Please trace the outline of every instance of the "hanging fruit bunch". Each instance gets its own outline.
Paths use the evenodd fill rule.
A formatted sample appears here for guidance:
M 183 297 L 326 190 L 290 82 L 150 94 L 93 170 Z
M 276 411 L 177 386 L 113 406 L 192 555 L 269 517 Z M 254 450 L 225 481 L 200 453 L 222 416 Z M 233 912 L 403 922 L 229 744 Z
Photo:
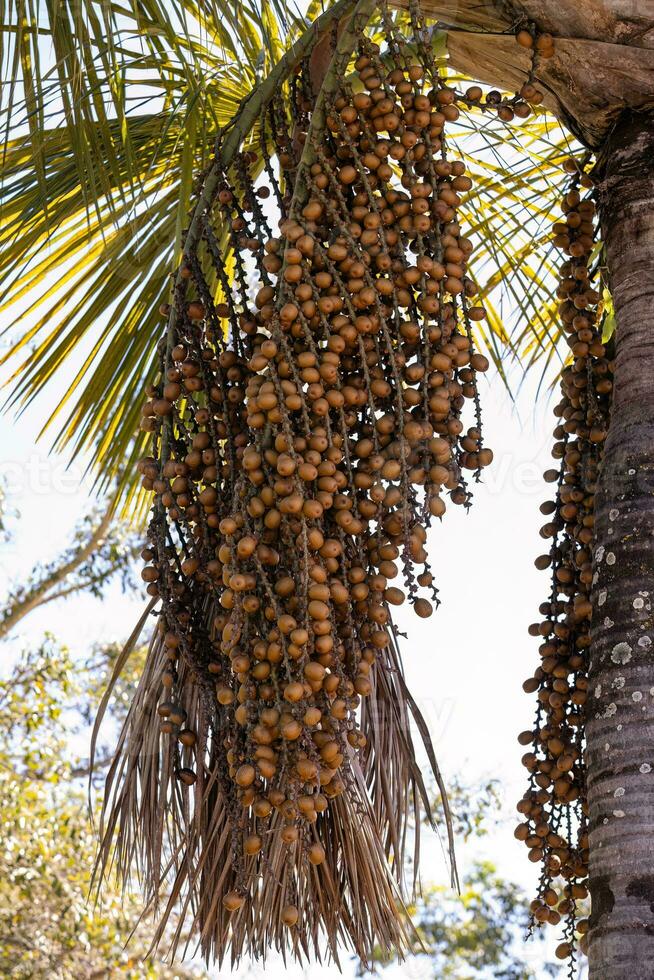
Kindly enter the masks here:
M 470 505 L 469 483 L 493 458 L 483 443 L 478 381 L 489 361 L 474 349 L 474 325 L 486 316 L 468 271 L 473 246 L 458 218 L 458 208 L 473 184 L 462 162 L 451 157 L 445 133 L 465 102 L 496 113 L 526 115 L 531 90 L 504 100 L 498 93 L 457 92 L 438 71 L 420 10 L 412 6 L 407 22 L 411 45 L 383 7 L 384 49 L 364 33 L 376 3 L 361 0 L 341 29 L 324 79 L 311 78 L 311 43 L 296 45 L 218 140 L 214 163 L 200 184 L 167 317 L 157 378 L 147 391 L 142 426 L 152 434 L 152 454 L 139 463 L 143 486 L 154 495 L 143 579 L 160 612 L 147 663 L 109 778 L 101 860 L 107 861 L 114 840 L 123 873 L 137 852 L 148 896 L 154 904 L 164 883 L 172 881 L 172 898 L 162 918 L 161 932 L 178 899 L 191 919 L 205 957 L 263 955 L 273 946 L 302 956 L 326 943 L 335 959 L 343 941 L 366 963 L 375 947 L 403 949 L 408 939 L 397 908 L 402 896 L 408 821 L 415 839 L 429 801 L 408 728 L 414 719 L 439 780 L 426 726 L 405 685 L 390 609 L 407 601 L 419 617 L 430 616 L 438 595 L 425 548 L 428 525 L 451 505 Z
M 557 949 L 558 958 L 574 960 L 578 936 L 583 951 L 588 922 L 579 916 L 577 904 L 588 898 L 588 821 L 584 761 L 584 712 L 588 695 L 594 507 L 595 492 L 610 415 L 613 363 L 602 339 L 600 271 L 595 249 L 596 215 L 591 179 L 583 164 L 571 159 L 565 167 L 572 176 L 561 203 L 564 218 L 554 225 L 553 245 L 564 253 L 558 289 L 560 324 L 573 356 L 562 372 L 552 455 L 560 464 L 544 474 L 546 481 L 556 486 L 555 498 L 540 505 L 547 520 L 540 535 L 551 542 L 550 551 L 536 559 L 536 568 L 551 571 L 552 583 L 549 599 L 538 608 L 542 619 L 529 628 L 530 635 L 540 638 L 540 663 L 533 676 L 524 683 L 524 690 L 537 695 L 538 705 L 534 729 L 519 735 L 520 744 L 531 747 L 522 760 L 529 773 L 529 787 L 517 807 L 522 819 L 514 834 L 528 846 L 530 860 L 542 865 L 538 895 L 530 907 L 534 923 L 564 924 L 565 937 Z

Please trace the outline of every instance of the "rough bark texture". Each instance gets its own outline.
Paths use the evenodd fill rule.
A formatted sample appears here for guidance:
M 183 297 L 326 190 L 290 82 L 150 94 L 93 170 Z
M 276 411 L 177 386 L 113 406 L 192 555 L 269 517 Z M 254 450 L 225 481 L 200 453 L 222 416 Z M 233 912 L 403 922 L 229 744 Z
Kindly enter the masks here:
M 599 162 L 601 214 L 617 320 L 617 363 L 611 424 L 596 502 L 596 545 L 594 557 L 593 629 L 587 731 L 588 790 L 590 813 L 590 879 L 592 900 L 590 967 L 593 980 L 646 980 L 654 977 L 654 114 L 626 115 L 607 140 Z
M 420 0 L 425 12 L 453 28 L 448 35 L 448 52 L 453 65 L 475 78 L 508 90 L 515 90 L 523 84 L 531 68 L 531 56 L 517 45 L 513 36 L 520 26 L 530 25 L 553 34 L 557 40 L 555 57 L 538 63 L 536 76 L 546 96 L 545 105 L 559 116 L 577 137 L 591 147 L 597 148 L 618 117 L 626 110 L 654 104 L 654 0 Z M 397 6 L 407 6 L 410 0 L 394 0 Z

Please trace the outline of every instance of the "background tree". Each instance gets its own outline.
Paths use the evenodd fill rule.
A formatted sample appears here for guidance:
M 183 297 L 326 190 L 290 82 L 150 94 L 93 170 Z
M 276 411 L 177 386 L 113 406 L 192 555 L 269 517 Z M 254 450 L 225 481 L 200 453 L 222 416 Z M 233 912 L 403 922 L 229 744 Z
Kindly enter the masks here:
M 90 898 L 91 872 L 96 850 L 96 833 L 89 820 L 85 778 L 88 774 L 88 759 L 71 751 L 71 731 L 75 733 L 80 705 L 92 706 L 97 689 L 97 666 L 80 665 L 50 636 L 38 646 L 26 652 L 0 686 L 0 973 L 11 978 L 68 978 L 76 976 L 101 978 L 119 975 L 135 980 L 146 977 L 187 978 L 200 976 L 200 970 L 177 965 L 172 969 L 149 951 L 153 929 L 148 918 L 141 919 L 143 902 L 137 891 L 124 894 L 118 887 L 104 889 L 97 904 Z M 98 649 L 96 658 L 107 665 L 111 658 Z
M 84 516 L 74 531 L 72 542 L 65 551 L 52 561 L 45 564 L 38 560 L 24 581 L 10 585 L 0 616 L 0 639 L 6 637 L 31 612 L 51 602 L 85 592 L 100 597 L 111 580 L 120 579 L 123 589 L 134 586 L 133 565 L 140 549 L 140 535 L 127 525 L 112 520 L 116 501 L 111 499 L 103 508 L 96 508 Z M 0 534 L 5 528 L 0 523 Z
M 446 980 L 481 980 L 486 977 L 498 980 L 533 980 L 537 976 L 558 976 L 563 967 L 548 960 L 544 942 L 536 940 L 528 950 L 524 942 L 529 928 L 528 900 L 519 885 L 501 877 L 492 861 L 478 859 L 471 862 L 463 877 L 459 894 L 446 885 L 426 884 L 422 895 L 409 910 L 423 949 L 414 953 L 419 961 L 430 960 L 434 978 Z M 498 781 L 494 779 L 472 786 L 454 777 L 448 787 L 457 841 L 466 843 L 478 841 L 501 825 L 501 793 Z M 389 960 L 380 954 L 379 961 L 382 965 Z
M 88 738 L 82 716 L 98 702 L 98 683 L 110 667 L 117 651 L 97 649 L 88 664 L 80 664 L 52 637 L 46 637 L 41 644 L 26 651 L 0 685 L 0 970 L 5 977 L 30 978 L 110 977 L 118 974 L 136 980 L 147 977 L 180 978 L 200 977 L 201 971 L 190 966 L 170 966 L 149 951 L 154 929 L 149 917 L 142 918 L 142 899 L 137 889 L 125 893 L 117 886 L 105 888 L 96 904 L 91 896 L 91 874 L 97 846 L 96 832 L 89 820 L 86 784 L 89 772 L 88 757 L 76 754 L 71 745 L 75 735 L 84 744 Z M 140 657 L 136 657 L 125 683 L 126 695 L 138 676 Z M 110 755 L 102 753 L 99 762 L 100 772 Z
M 97 830 L 89 819 L 89 727 L 121 649 L 118 644 L 98 645 L 84 662 L 74 658 L 53 636 L 47 635 L 38 643 L 25 647 L 5 669 L 0 685 L 0 973 L 5 977 L 64 980 L 72 977 L 103 978 L 119 975 L 134 980 L 157 977 L 180 980 L 204 975 L 191 965 L 170 967 L 150 950 L 155 927 L 143 911 L 142 898 L 136 887 L 124 892 L 111 878 L 95 903 L 91 892 L 92 870 L 97 848 Z M 72 545 L 53 562 L 36 566 L 24 584 L 14 584 L 1 620 L 6 626 L 11 610 L 13 622 L 2 631 L 2 640 L 9 640 L 25 616 L 42 603 L 89 593 L 99 598 L 112 577 L 129 575 L 133 543 L 132 533 L 109 519 L 90 514 L 74 532 Z M 143 650 L 135 652 L 123 674 L 112 705 L 111 725 L 119 724 L 131 699 L 144 660 Z M 111 759 L 111 748 L 101 745 L 96 762 L 96 784 Z M 10 548 L 13 519 L 8 515 L 2 547 Z M 97 809 L 99 797 L 95 784 L 91 791 L 93 806 Z M 98 547 L 89 566 L 88 543 Z
M 462 876 L 460 895 L 443 886 L 431 886 L 412 910 L 412 918 L 427 951 L 418 958 L 428 957 L 433 967 L 433 977 L 454 980 L 491 977 L 497 980 L 533 980 L 537 976 L 556 976 L 561 969 L 556 964 L 543 962 L 537 973 L 527 962 L 526 951 L 532 964 L 543 950 L 527 949 L 523 941 L 528 927 L 527 896 L 518 886 L 501 878 L 491 861 L 478 861 Z

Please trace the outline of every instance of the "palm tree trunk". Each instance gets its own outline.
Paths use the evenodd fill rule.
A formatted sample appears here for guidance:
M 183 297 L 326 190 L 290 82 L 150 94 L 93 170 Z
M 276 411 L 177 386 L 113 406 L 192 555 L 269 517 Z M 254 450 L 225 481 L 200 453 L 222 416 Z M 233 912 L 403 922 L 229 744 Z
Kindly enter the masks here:
M 601 215 L 617 321 L 617 358 L 611 423 L 597 495 L 593 626 L 587 730 L 588 793 L 590 818 L 590 882 L 592 906 L 589 941 L 590 975 L 595 980 L 634 980 L 654 976 L 654 314 L 654 113 L 624 114 L 608 138 L 598 164 Z

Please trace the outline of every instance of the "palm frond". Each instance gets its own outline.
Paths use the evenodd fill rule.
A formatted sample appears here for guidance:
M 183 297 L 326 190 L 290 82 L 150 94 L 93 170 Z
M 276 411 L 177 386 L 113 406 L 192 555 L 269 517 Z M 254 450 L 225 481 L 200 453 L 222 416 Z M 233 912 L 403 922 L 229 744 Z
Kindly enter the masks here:
M 11 319 L 3 332 L 6 408 L 41 412 L 42 392 L 56 407 L 44 417 L 42 429 L 58 449 L 91 460 L 102 487 L 120 473 L 125 493 L 131 495 L 130 473 L 144 442 L 138 435 L 138 401 L 152 365 L 160 328 L 157 309 L 166 296 L 181 249 L 194 176 L 205 168 L 216 134 L 230 123 L 242 101 L 322 10 L 322 0 L 313 0 L 304 18 L 291 0 L 245 0 L 188 0 L 172 5 L 155 0 L 121 3 L 61 5 L 9 0 L 0 3 L 0 61 L 7 84 L 0 102 L 3 168 L 0 190 L 0 314 Z M 551 313 L 553 283 L 546 241 L 557 197 L 557 170 L 571 149 L 567 135 L 543 112 L 514 128 L 493 120 L 479 127 L 478 109 L 470 108 L 470 118 L 462 117 L 452 142 L 475 176 L 475 189 L 462 209 L 477 245 L 475 272 L 490 318 L 478 337 L 504 376 L 507 359 L 529 368 L 541 358 L 548 365 L 559 337 Z M 445 58 L 445 35 L 433 33 L 435 55 Z M 452 71 L 452 81 L 461 89 L 469 82 Z M 259 146 L 256 125 L 251 147 Z
M 7 89 L 0 109 L 4 134 L 0 235 L 2 274 L 0 313 L 12 318 L 4 329 L 4 362 L 9 366 L 6 407 L 26 409 L 41 391 L 65 388 L 42 427 L 56 432 L 54 446 L 102 458 L 102 486 L 140 450 L 135 394 L 149 372 L 160 327 L 157 310 L 168 289 L 168 275 L 179 249 L 192 189 L 193 175 L 204 168 L 216 132 L 231 118 L 254 80 L 254 70 L 220 17 L 212 39 L 198 34 L 200 7 L 185 5 L 173 23 L 157 3 L 139 3 L 131 20 L 119 5 L 104 5 L 102 23 L 94 21 L 96 4 L 42 11 L 31 22 L 22 4 L 7 4 L 0 33 L 0 52 L 4 69 L 11 63 L 15 80 Z M 54 55 L 49 65 L 44 52 L 51 42 Z
M 546 112 L 540 111 L 521 124 L 506 124 L 494 117 L 480 125 L 479 110 L 471 106 L 468 114 L 462 114 L 457 131 L 450 140 L 474 177 L 474 186 L 461 208 L 475 244 L 474 269 L 481 296 L 488 310 L 487 334 L 479 336 L 503 377 L 507 363 L 513 363 L 519 372 L 530 370 L 541 358 L 545 358 L 547 372 L 551 360 L 559 360 L 562 355 L 558 348 L 561 337 L 556 315 L 554 264 L 552 260 L 551 225 L 558 217 L 562 163 L 580 148 L 566 131 Z M 472 81 L 453 74 L 452 84 L 463 90 Z

